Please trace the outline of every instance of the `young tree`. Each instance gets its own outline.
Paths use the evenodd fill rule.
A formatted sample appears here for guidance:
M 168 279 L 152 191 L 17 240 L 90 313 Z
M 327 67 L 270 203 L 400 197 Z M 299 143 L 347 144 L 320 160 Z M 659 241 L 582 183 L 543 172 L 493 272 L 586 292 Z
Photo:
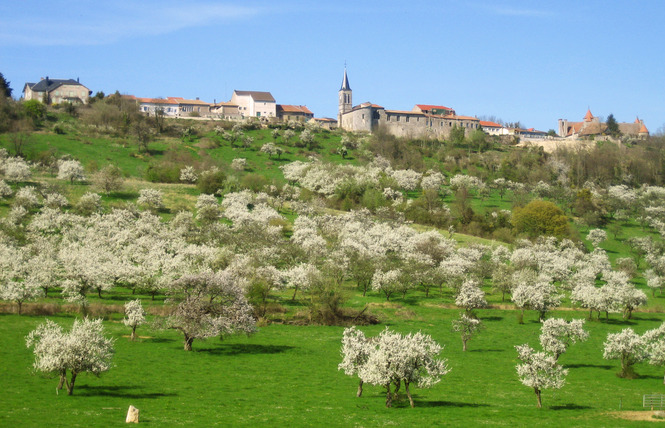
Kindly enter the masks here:
M 138 204 L 153 212 L 157 211 L 163 207 L 163 192 L 159 190 L 155 189 L 146 188 L 139 191 L 139 197 L 137 200 Z
M 132 328 L 132 330 L 130 339 L 133 341 L 136 339 L 136 328 L 140 325 L 144 324 L 146 320 L 145 316 L 146 314 L 141 303 L 140 299 L 136 299 L 128 302 L 124 305 L 125 314 L 126 318 L 123 319 L 123 324 L 127 326 Z
M 107 165 L 93 175 L 92 180 L 96 187 L 98 188 L 108 195 L 111 192 L 117 191 L 121 189 L 124 181 L 122 171 L 116 165 Z
M 450 372 L 445 359 L 437 359 L 438 355 L 443 348 L 428 335 L 417 333 L 404 336 L 385 328 L 372 344 L 372 349 L 366 363 L 360 367 L 358 373 L 363 381 L 375 385 L 383 385 L 387 389 L 386 402 L 386 407 L 391 407 L 393 398 L 391 387 L 392 383 L 397 387 L 395 394 L 403 381 L 411 407 L 415 406 L 409 387 L 413 383 L 422 388 L 427 388 L 439 382 L 442 376 Z
M 462 285 L 456 298 L 455 303 L 457 306 L 465 309 L 467 315 L 471 315 L 474 309 L 483 308 L 487 306 L 487 302 L 485 298 L 485 294 L 482 290 L 478 281 L 477 280 L 467 279 Z
M 75 181 L 84 181 L 85 179 L 84 168 L 78 160 L 70 159 L 72 160 L 60 160 L 58 167 L 58 179 L 66 180 L 70 181 L 70 185 Z
M 196 183 L 198 179 L 198 176 L 192 166 L 186 166 L 186 167 L 180 170 L 180 178 L 179 178 L 181 182 L 190 183 Z
M 555 361 L 557 361 L 561 354 L 565 353 L 571 344 L 581 341 L 586 341 L 590 335 L 584 328 L 585 319 L 575 319 L 568 322 L 563 319 L 557 318 L 553 318 L 544 321 L 541 328 L 540 341 L 541 345 L 544 350 L 553 354 Z
M 460 313 L 460 320 L 453 320 L 452 323 L 454 331 L 460 333 L 461 338 L 463 343 L 463 351 L 467 351 L 467 342 L 479 331 L 483 328 L 483 323 L 478 319 L 469 317 L 464 313 Z
M 113 339 L 104 337 L 104 331 L 101 319 L 93 320 L 86 318 L 82 320 L 75 320 L 70 332 L 65 332 L 61 326 L 49 320 L 39 326 L 26 337 L 26 343 L 28 348 L 34 347 L 35 361 L 33 367 L 38 371 L 57 376 L 60 378 L 57 390 L 61 389 L 66 384 L 68 395 L 73 394 L 76 379 L 79 374 L 89 372 L 97 376 L 110 368 L 112 356 L 114 352 Z M 67 380 L 67 372 L 71 374 Z
M 372 348 L 371 339 L 367 338 L 362 331 L 357 330 L 355 326 L 345 329 L 343 333 L 341 353 L 343 360 L 338 366 L 338 370 L 344 370 L 346 375 L 351 376 L 359 373 L 359 369 L 367 362 Z M 360 377 L 357 393 L 357 397 L 361 397 L 363 390 L 363 381 Z
M 627 328 L 618 333 L 609 333 L 604 344 L 604 348 L 603 359 L 619 359 L 621 362 L 621 371 L 617 376 L 625 378 L 632 378 L 636 376 L 633 365 L 644 360 L 647 356 L 644 338 L 636 333 L 631 328 Z
M 644 333 L 643 338 L 646 344 L 646 352 L 649 364 L 661 367 L 665 366 L 665 322 L 658 327 L 658 328 L 650 330 Z M 665 375 L 663 379 L 663 384 L 665 384 Z
M 560 389 L 565 383 L 565 378 L 569 371 L 558 365 L 554 357 L 545 352 L 535 352 L 528 344 L 515 346 L 518 353 L 518 358 L 523 363 L 516 366 L 517 373 L 523 385 L 533 388 L 537 398 L 537 407 L 542 408 L 541 394 L 543 389 Z
M 187 352 L 192 350 L 192 344 L 195 339 L 204 339 L 215 336 L 244 332 L 249 334 L 255 331 L 255 321 L 252 315 L 252 307 L 247 301 L 242 290 L 237 284 L 237 280 L 228 271 L 218 273 L 206 272 L 194 274 L 186 274 L 170 285 L 169 295 L 171 300 L 179 301 L 174 311 L 165 321 L 165 327 L 182 331 L 184 338 L 184 348 Z

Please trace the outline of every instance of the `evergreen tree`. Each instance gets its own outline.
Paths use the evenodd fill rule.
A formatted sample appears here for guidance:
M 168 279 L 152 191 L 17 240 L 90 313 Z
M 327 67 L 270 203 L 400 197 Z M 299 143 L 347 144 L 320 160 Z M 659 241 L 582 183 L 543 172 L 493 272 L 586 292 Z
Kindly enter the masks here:
M 606 131 L 610 136 L 615 137 L 619 137 L 621 134 L 618 123 L 613 115 L 614 114 L 609 114 L 606 121 L 607 131 Z
M 7 98 L 11 98 L 12 90 L 10 86 L 10 82 L 5 79 L 2 73 L 0 73 L 0 94 L 4 94 Z

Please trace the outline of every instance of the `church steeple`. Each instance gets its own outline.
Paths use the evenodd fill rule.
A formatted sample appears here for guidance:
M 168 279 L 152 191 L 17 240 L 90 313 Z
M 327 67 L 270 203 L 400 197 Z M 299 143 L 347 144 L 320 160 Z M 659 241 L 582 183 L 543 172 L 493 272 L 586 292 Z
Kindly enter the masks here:
M 342 116 L 347 112 L 351 111 L 352 107 L 352 91 L 349 84 L 346 67 L 345 66 L 343 79 L 341 87 L 338 93 L 339 95 L 339 100 L 338 107 L 339 105 L 338 116 L 338 126 L 343 129 Z
M 346 67 L 345 66 L 344 73 L 341 89 L 340 87 L 340 91 L 342 90 L 351 91 L 351 89 L 349 85 Z

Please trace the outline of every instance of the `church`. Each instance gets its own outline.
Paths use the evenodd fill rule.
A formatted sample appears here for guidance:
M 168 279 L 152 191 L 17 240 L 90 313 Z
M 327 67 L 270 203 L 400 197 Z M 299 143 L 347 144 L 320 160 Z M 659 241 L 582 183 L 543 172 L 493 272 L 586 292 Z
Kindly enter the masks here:
M 409 111 L 388 110 L 381 106 L 368 102 L 353 106 L 351 89 L 346 69 L 345 69 L 341 87 L 338 93 L 339 95 L 338 126 L 347 131 L 372 133 L 379 129 L 398 137 L 409 138 L 421 138 L 444 139 L 448 137 L 452 129 L 456 127 L 464 129 L 466 135 L 480 128 L 480 122 L 478 118 L 457 115 L 454 109 L 443 106 L 419 104 Z

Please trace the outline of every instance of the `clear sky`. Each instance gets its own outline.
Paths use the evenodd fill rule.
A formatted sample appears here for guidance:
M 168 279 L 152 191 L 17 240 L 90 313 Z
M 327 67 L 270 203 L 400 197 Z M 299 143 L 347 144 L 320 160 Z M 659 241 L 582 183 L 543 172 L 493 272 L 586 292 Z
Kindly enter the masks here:
M 0 2 L 0 69 L 18 97 L 25 82 L 36 82 L 42 77 L 77 78 L 94 92 L 130 94 L 143 97 L 179 96 L 211 102 L 229 100 L 233 89 L 270 91 L 279 104 L 305 104 L 319 117 L 337 117 L 337 97 L 346 61 L 354 104 L 370 101 L 390 109 L 409 110 L 416 104 L 437 104 L 455 108 L 458 114 L 495 117 L 543 130 L 556 129 L 558 118 L 581 121 L 589 106 L 593 114 L 604 118 L 611 113 L 621 122 L 643 118 L 652 134 L 665 126 L 665 0 L 624 1 L 568 0 L 545 1 L 493 0 L 463 1 L 378 1 L 370 0 L 338 1 L 82 0 L 7 0 Z

